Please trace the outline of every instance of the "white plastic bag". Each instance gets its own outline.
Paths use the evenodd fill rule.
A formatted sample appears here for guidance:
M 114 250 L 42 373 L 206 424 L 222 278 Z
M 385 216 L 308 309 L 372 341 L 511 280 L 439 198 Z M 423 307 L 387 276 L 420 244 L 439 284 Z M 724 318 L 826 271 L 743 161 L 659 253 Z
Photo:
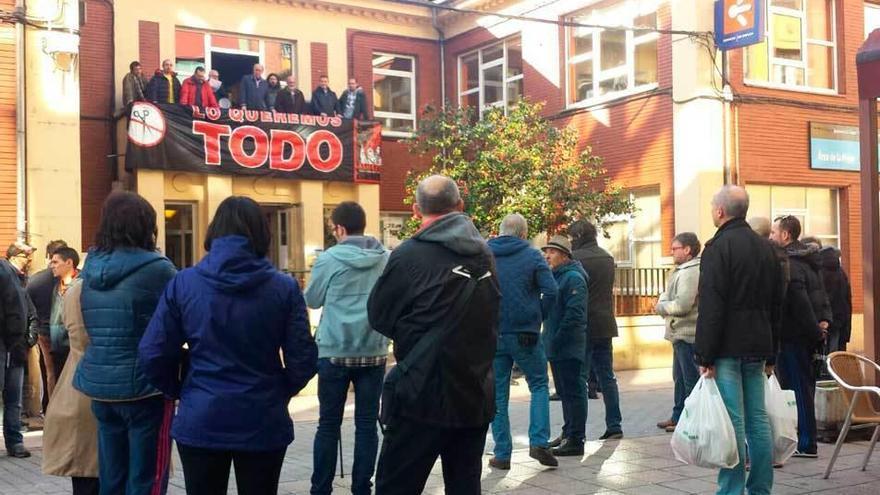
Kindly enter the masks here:
M 765 405 L 769 419 L 773 443 L 773 462 L 779 464 L 786 462 L 794 453 L 798 444 L 797 424 L 798 422 L 797 405 L 794 391 L 782 389 L 775 375 L 771 375 L 765 388 Z
M 677 424 L 670 443 L 675 456 L 681 462 L 707 468 L 732 468 L 739 464 L 739 459 L 736 438 L 732 423 L 714 379 L 702 376 L 685 402 L 684 409 Z

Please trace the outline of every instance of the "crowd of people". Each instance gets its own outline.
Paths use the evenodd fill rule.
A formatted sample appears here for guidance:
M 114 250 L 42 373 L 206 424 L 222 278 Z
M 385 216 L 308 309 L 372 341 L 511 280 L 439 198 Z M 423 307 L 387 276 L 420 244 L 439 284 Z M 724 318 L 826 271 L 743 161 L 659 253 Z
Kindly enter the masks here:
M 123 79 L 123 103 L 126 108 L 138 101 L 174 104 L 204 108 L 240 108 L 244 110 L 273 111 L 281 113 L 308 114 L 319 116 L 337 116 L 347 119 L 370 120 L 364 91 L 355 78 L 350 78 L 344 90 L 339 97 L 330 87 L 329 78 L 325 75 L 320 76 L 318 85 L 312 93 L 311 100 L 307 101 L 303 93 L 297 86 L 297 78 L 290 74 L 283 82 L 275 72 L 263 76 L 265 70 L 262 64 L 254 64 L 251 74 L 246 74 L 230 90 L 220 79 L 220 73 L 216 70 L 207 71 L 203 66 L 196 67 L 192 75 L 181 81 L 174 69 L 174 62 L 167 58 L 149 79 L 144 73 L 143 67 L 137 60 L 130 63 L 129 72 Z
M 624 437 L 611 342 L 617 333 L 612 303 L 615 260 L 597 244 L 598 227 L 582 219 L 533 250 L 525 217 L 511 213 L 499 224 L 499 235 L 486 242 L 467 215 L 456 183 L 445 176 L 431 176 L 418 184 L 413 211 L 422 224 L 418 232 L 391 253 L 366 232 L 366 215 L 359 203 L 343 202 L 334 209 L 329 222 L 337 244 L 318 256 L 305 291 L 269 262 L 270 228 L 256 201 L 235 195 L 221 202 L 205 234 L 206 256 L 194 267 L 179 271 L 156 249 L 156 212 L 145 199 L 131 192 L 113 192 L 104 204 L 98 234 L 80 272 L 78 253 L 60 240 L 46 246 L 50 268 L 27 278 L 35 248 L 17 242 L 0 263 L 4 438 L 10 456 L 28 457 L 20 431 L 22 374 L 28 348 L 38 344 L 47 375 L 43 468 L 46 474 L 71 477 L 74 495 L 159 495 L 167 490 L 172 437 L 176 442 L 188 494 L 226 494 L 230 469 L 234 468 L 239 494 L 276 494 L 285 453 L 294 438 L 288 403 L 317 374 L 320 417 L 314 439 L 311 494 L 331 494 L 348 388 L 354 388 L 355 441 L 351 491 L 377 494 L 420 494 L 437 459 L 441 458 L 447 494 L 480 494 L 483 450 L 490 425 L 495 444 L 489 467 L 510 470 L 513 449 L 508 408 L 511 369 L 520 367 L 531 391 L 528 434 L 529 455 L 545 466 L 558 466 L 557 457 L 584 456 L 589 375 L 595 374 L 605 402 L 605 441 Z M 771 433 L 763 401 L 767 374 L 775 372 L 783 386 L 795 391 L 799 415 L 797 456 L 817 457 L 814 394 L 817 370 L 812 356 L 846 348 L 851 314 L 850 286 L 836 249 L 801 240 L 800 222 L 793 216 L 746 221 L 749 195 L 742 188 L 726 185 L 712 200 L 712 216 L 719 231 L 703 245 L 693 232 L 676 234 L 670 248 L 675 267 L 655 309 L 666 321 L 666 338 L 673 343 L 674 404 L 671 415 L 657 426 L 673 432 L 687 397 L 700 375 L 715 378 L 734 426 L 742 463 L 719 474 L 719 494 L 770 494 L 773 477 Z M 548 366 L 562 404 L 562 430 L 551 436 Z M 323 310 L 314 338 L 307 308 Z M 396 363 L 386 374 L 390 342 Z

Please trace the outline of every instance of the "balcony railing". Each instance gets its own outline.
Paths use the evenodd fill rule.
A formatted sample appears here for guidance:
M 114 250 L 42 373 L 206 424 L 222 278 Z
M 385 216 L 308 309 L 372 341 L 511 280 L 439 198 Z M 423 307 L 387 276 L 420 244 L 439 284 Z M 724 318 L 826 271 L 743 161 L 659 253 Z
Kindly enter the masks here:
M 616 268 L 615 273 L 614 296 L 615 316 L 637 316 L 654 314 L 654 307 L 660 294 L 666 289 L 669 270 L 665 268 Z

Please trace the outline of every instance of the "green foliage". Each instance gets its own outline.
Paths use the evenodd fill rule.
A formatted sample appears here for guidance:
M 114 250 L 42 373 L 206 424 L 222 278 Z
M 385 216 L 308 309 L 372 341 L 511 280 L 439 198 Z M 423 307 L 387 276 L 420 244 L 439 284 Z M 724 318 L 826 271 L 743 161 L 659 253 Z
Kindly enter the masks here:
M 530 233 L 564 233 L 568 225 L 576 219 L 587 218 L 598 222 L 610 215 L 634 213 L 634 205 L 620 187 L 611 184 L 600 158 L 592 155 L 590 147 L 578 153 L 577 131 L 572 128 L 558 129 L 540 115 L 542 106 L 521 101 L 505 115 L 503 109 L 497 108 L 484 112 L 482 120 L 476 119 L 472 110 L 450 107 L 440 109 L 428 108 L 419 123 L 418 133 L 409 143 L 411 152 L 433 155 L 432 165 L 425 171 L 409 171 L 406 184 L 408 203 L 412 204 L 418 182 L 429 175 L 444 174 L 459 184 L 467 213 L 484 236 L 497 233 L 500 222 L 509 213 L 520 213 L 528 220 Z M 413 235 L 419 224 L 414 218 L 398 235 L 401 239 Z

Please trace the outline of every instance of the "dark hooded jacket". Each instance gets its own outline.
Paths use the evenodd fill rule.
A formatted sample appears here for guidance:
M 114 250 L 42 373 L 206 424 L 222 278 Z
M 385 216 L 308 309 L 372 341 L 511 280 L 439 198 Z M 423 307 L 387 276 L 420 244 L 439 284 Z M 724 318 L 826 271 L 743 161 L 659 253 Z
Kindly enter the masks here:
M 174 276 L 176 271 L 172 263 L 159 253 L 136 248 L 118 248 L 111 252 L 93 250 L 89 253 L 80 276 L 83 281 L 81 296 L 81 306 L 83 318 L 90 342 L 77 368 L 73 383 L 75 388 L 93 399 L 109 401 L 130 401 L 160 394 L 159 390 L 152 386 L 144 375 L 138 356 L 138 346 L 166 285 Z
M 555 303 L 557 292 L 557 286 L 550 269 L 540 252 L 531 247 L 530 243 L 517 237 L 504 235 L 488 241 L 488 245 L 495 256 L 497 273 L 502 294 L 499 325 L 501 334 L 530 333 L 539 334 L 543 320 Z
M 147 87 L 147 99 L 155 103 L 170 103 L 169 98 L 169 90 L 172 90 L 171 98 L 175 103 L 179 101 L 182 86 L 177 76 L 177 73 L 173 73 L 171 81 L 171 88 L 169 88 L 169 83 L 163 72 L 157 69 L 154 74 Z
M 3 349 L 10 354 L 10 367 L 16 367 L 25 365 L 27 361 L 27 346 L 26 341 L 29 322 L 29 312 L 33 307 L 23 285 L 24 275 L 6 259 L 0 258 L 0 337 L 3 341 Z
M 809 346 L 817 344 L 821 337 L 818 324 L 822 321 L 832 322 L 832 313 L 820 274 L 821 260 L 817 248 L 797 241 L 785 247 L 789 262 L 790 277 L 782 313 L 782 330 L 780 336 L 782 342 L 800 343 Z
M 383 273 L 373 289 L 368 302 L 368 315 L 371 326 L 394 341 L 394 353 L 398 362 L 404 359 L 416 343 L 429 332 L 443 331 L 451 317 L 449 313 L 457 297 L 467 283 L 467 279 L 454 273 L 453 269 L 465 270 L 478 277 L 490 272 L 492 276 L 480 279 L 463 315 L 454 315 L 461 320 L 437 350 L 435 363 L 420 394 L 420 400 L 400 412 L 401 417 L 440 427 L 455 428 L 483 427 L 492 421 L 495 409 L 493 360 L 496 349 L 500 293 L 492 254 L 470 219 L 462 213 L 451 213 L 438 219 L 394 250 Z
M 317 349 L 311 334 L 303 297 L 295 280 L 277 271 L 267 259 L 254 254 L 246 237 L 228 236 L 213 240 L 210 251 L 197 266 L 181 271 L 167 287 L 140 345 L 140 357 L 146 374 L 153 385 L 169 396 L 181 398 L 171 434 L 181 444 L 208 449 L 263 451 L 283 449 L 293 441 L 293 425 L 287 410 L 289 400 L 303 388 L 316 373 Z M 182 381 L 178 377 L 185 342 L 189 349 L 189 363 Z
M 776 347 L 783 281 L 780 262 L 770 242 L 756 234 L 742 218 L 730 220 L 720 227 L 713 238 L 707 242 L 701 258 L 701 271 L 698 291 L 699 295 L 695 348 L 698 362 L 705 366 L 713 365 L 717 358 L 755 358 L 775 362 Z
M 582 362 L 585 358 L 588 333 L 588 309 L 589 296 L 587 287 L 589 277 L 579 262 L 573 260 L 560 266 L 553 270 L 553 275 L 557 283 L 559 292 L 556 301 L 544 322 L 544 329 L 543 338 L 548 360 L 559 361 L 574 359 Z
M 840 262 L 840 251 L 833 247 L 828 246 L 820 250 L 820 254 L 822 262 L 822 273 L 823 283 L 831 305 L 832 321 L 830 329 L 832 333 L 837 332 L 840 336 L 839 341 L 841 345 L 849 342 L 851 335 L 852 305 L 852 292 L 849 279 Z
M 612 255 L 598 245 L 596 239 L 574 239 L 572 258 L 580 262 L 588 276 L 589 305 L 588 309 L 589 325 L 589 335 L 591 339 L 610 339 L 618 336 L 618 328 L 614 313 L 614 307 L 613 290 L 615 278 L 615 264 Z

